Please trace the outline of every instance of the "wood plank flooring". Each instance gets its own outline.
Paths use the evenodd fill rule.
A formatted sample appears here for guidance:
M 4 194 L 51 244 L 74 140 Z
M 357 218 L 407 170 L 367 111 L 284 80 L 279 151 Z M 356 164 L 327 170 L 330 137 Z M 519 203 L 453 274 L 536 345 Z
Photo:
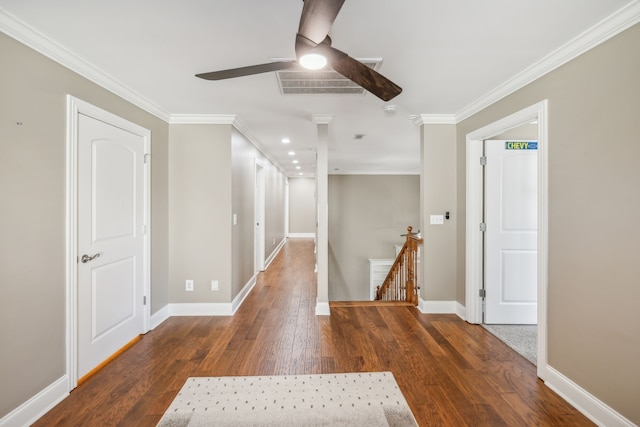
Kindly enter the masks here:
M 188 377 L 196 376 L 270 375 L 372 371 L 392 371 L 420 426 L 592 426 L 591 422 L 537 379 L 535 367 L 481 327 L 468 324 L 454 315 L 422 315 L 415 307 L 370 305 L 337 305 L 332 307 L 330 316 L 315 316 L 316 288 L 312 239 L 290 239 L 266 272 L 260 274 L 256 285 L 234 317 L 171 317 L 77 388 L 63 401 L 38 421 L 34 426 L 155 426 Z

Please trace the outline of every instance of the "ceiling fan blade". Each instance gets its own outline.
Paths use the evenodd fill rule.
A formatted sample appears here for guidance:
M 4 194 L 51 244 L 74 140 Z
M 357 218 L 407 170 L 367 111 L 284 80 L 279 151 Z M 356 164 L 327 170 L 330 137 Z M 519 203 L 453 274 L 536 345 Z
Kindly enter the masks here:
M 294 68 L 299 66 L 297 61 L 281 61 L 277 62 L 274 62 L 263 64 L 243 67 L 210 72 L 198 74 L 195 76 L 207 80 L 220 80 L 251 75 Z
M 339 12 L 345 0 L 304 0 L 304 3 L 299 26 L 298 33 L 319 45 L 327 36 L 335 19 Z
M 326 45 L 323 48 L 334 70 L 362 87 L 379 98 L 385 101 L 391 100 L 402 92 L 402 88 L 397 85 L 371 68 L 352 58 L 345 53 L 334 48 Z

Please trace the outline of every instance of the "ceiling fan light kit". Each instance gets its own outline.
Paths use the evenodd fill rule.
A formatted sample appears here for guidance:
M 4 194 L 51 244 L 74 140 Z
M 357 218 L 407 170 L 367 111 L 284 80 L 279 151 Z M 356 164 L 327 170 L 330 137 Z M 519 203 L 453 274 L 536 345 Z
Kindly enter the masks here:
M 310 53 L 304 55 L 299 58 L 299 64 L 306 69 L 313 70 L 318 70 L 323 68 L 327 65 L 327 61 L 326 57 L 320 54 L 314 53 Z
M 384 101 L 389 101 L 401 93 L 402 89 L 397 85 L 371 68 L 341 51 L 332 47 L 332 39 L 327 35 L 345 0 L 304 0 L 303 8 L 295 43 L 295 49 L 298 60 L 282 61 L 198 74 L 195 76 L 209 80 L 219 80 L 290 69 L 300 66 L 314 70 L 320 69 L 329 64 L 334 70 Z M 311 65 L 306 61 L 313 59 Z

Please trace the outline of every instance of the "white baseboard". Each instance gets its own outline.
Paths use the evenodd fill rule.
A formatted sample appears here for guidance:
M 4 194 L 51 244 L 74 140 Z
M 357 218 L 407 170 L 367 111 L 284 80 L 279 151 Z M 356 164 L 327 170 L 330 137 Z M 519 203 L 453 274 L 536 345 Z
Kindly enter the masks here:
M 289 233 L 288 236 L 290 238 L 315 238 L 315 233 Z
M 330 315 L 330 307 L 328 302 L 323 302 L 317 301 L 315 310 L 315 314 L 318 315 Z
M 170 317 L 170 305 L 168 304 L 163 307 L 159 310 L 152 314 L 150 320 L 150 327 L 152 330 L 154 329 Z
M 169 307 L 170 316 L 233 316 L 233 308 L 232 303 L 171 303 Z
M 551 366 L 547 365 L 546 372 L 545 385 L 554 391 L 597 425 L 609 427 L 633 427 L 635 424 L 595 397 Z
M 239 293 L 238 293 L 232 302 L 232 313 L 234 314 L 241 305 L 252 290 L 255 285 L 257 281 L 257 274 L 254 274 Z
M 265 270 L 266 270 L 282 248 L 286 243 L 286 238 L 283 238 L 276 248 L 275 248 L 266 260 L 265 263 Z
M 69 395 L 69 379 L 67 375 L 64 375 L 24 403 L 0 419 L 0 427 L 17 427 L 28 426 L 32 424 L 60 402 Z
M 466 307 L 464 306 L 460 303 L 456 301 L 455 303 L 456 309 L 455 314 L 459 316 L 461 319 L 466 321 Z
M 458 305 L 457 301 L 427 301 L 420 298 L 418 304 L 418 308 L 422 313 L 429 314 L 458 314 Z

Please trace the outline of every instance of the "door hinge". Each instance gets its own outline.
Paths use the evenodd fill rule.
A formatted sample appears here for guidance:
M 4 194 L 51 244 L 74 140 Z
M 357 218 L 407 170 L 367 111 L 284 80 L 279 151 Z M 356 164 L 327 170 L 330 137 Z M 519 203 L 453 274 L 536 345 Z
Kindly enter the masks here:
M 480 165 L 485 166 L 487 163 L 487 157 L 485 156 L 481 156 L 480 159 Z
M 143 305 L 145 305 L 146 307 L 147 303 L 147 296 L 145 296 L 147 295 L 143 296 Z
M 151 155 L 149 153 L 145 153 L 144 156 L 144 162 L 145 164 L 149 162 L 150 158 Z
M 486 290 L 484 289 L 480 289 L 479 292 L 479 297 L 484 298 L 486 298 Z
M 482 232 L 486 232 L 486 222 L 485 224 L 484 222 L 479 224 L 479 230 Z

